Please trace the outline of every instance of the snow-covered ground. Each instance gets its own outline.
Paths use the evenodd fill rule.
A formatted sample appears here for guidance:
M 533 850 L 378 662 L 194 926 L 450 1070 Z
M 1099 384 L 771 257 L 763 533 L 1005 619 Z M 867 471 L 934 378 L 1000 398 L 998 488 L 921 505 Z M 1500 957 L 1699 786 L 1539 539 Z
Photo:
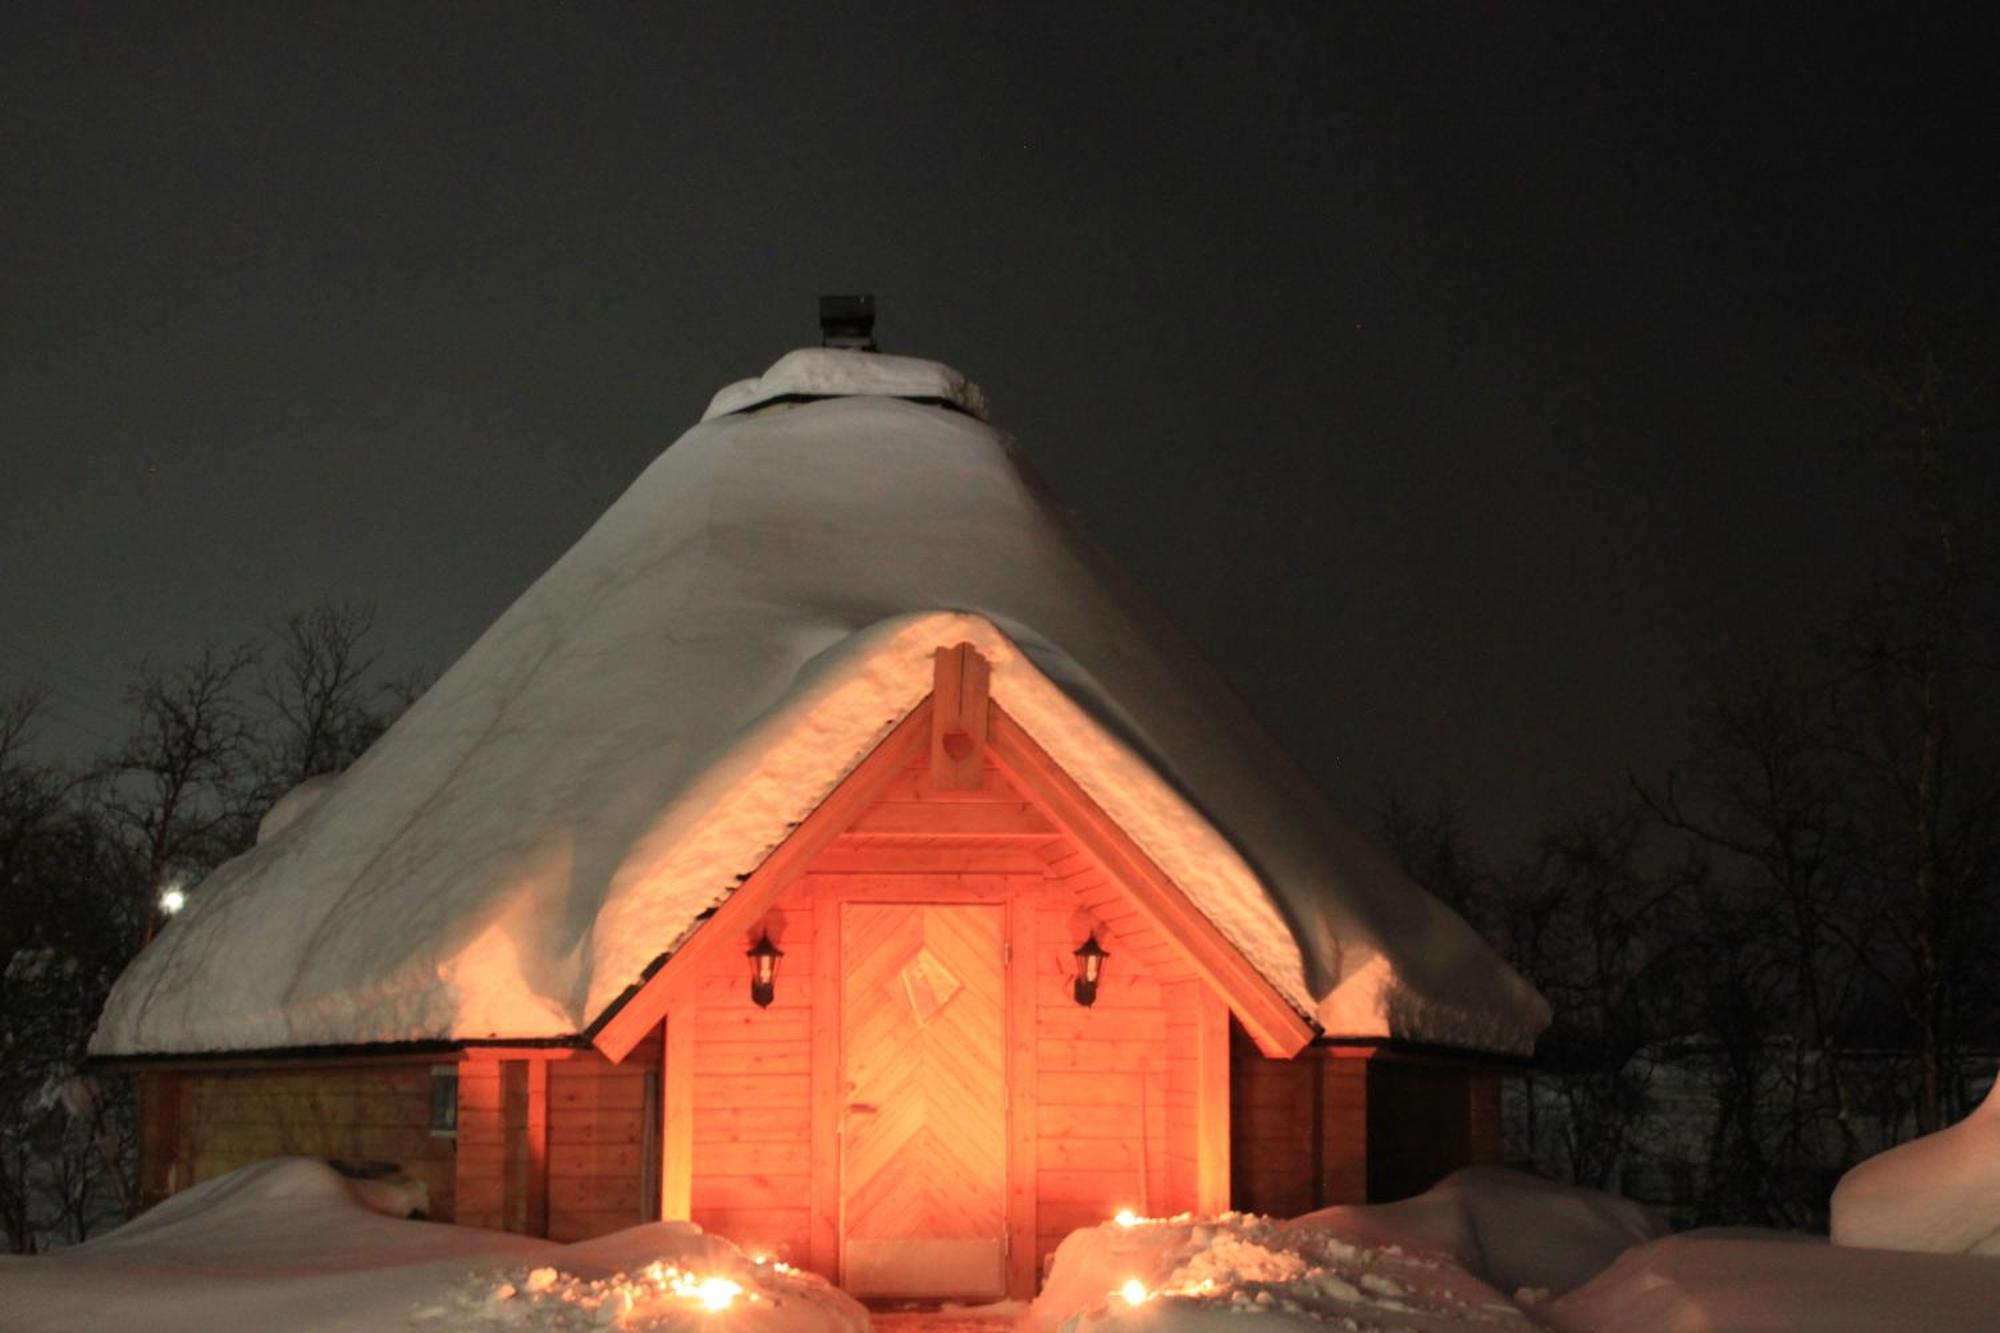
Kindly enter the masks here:
M 1532 1314 L 1550 1295 L 1579 1287 L 1629 1247 L 1664 1234 L 1664 1224 L 1633 1203 L 1496 1168 L 1470 1168 L 1417 1198 L 1389 1205 L 1335 1207 L 1287 1221 L 1234 1213 L 1220 1218 L 1122 1219 L 1074 1233 L 1061 1245 L 1033 1314 L 1040 1333 L 1097 1333 L 1101 1330 L 1207 1330 L 1236 1315 L 1266 1316 L 1261 1324 L 1445 1330 L 1536 1326 Z
M 1842 1178 L 1831 1199 L 1831 1238 L 1842 1245 L 2000 1256 L 2000 1080 L 1996 1082 L 1980 1106 L 1959 1123 L 1888 1150 L 1856 1166 Z
M 1394 1204 L 1332 1208 L 1288 1222 L 1250 1215 L 1115 1220 L 1071 1234 L 1057 1252 L 1035 1304 L 946 1316 L 952 1328 L 1022 1326 L 1021 1333 L 1230 1333 L 1234 1330 L 1557 1330 L 1561 1333 L 1703 1333 L 1709 1331 L 1991 1330 L 2000 1327 L 2000 1257 L 1845 1246 L 1781 1233 L 1707 1231 L 1669 1237 L 1658 1220 L 1632 1203 L 1494 1168 L 1469 1168 L 1421 1197 Z M 0 1261 L 0 1328 L 15 1333 L 66 1330 L 562 1330 L 596 1328 L 761 1333 L 866 1333 L 869 1313 L 819 1278 L 744 1252 L 687 1224 L 649 1224 L 575 1246 L 391 1216 L 407 1200 L 384 1188 L 366 1195 L 318 1161 L 294 1158 L 262 1163 L 188 1191 L 108 1236 L 54 1256 Z
M 868 1327 L 866 1310 L 821 1279 L 751 1256 L 686 1224 L 655 1223 L 574 1245 L 396 1217 L 374 1210 L 396 1199 L 365 1195 L 318 1160 L 290 1157 L 258 1164 L 190 1189 L 103 1238 L 47 1257 L 0 1260 L 0 1328 L 12 1333 L 146 1330 L 150 1333 L 233 1333 L 237 1330 L 366 1333 L 392 1329 L 559 1330 L 612 1327 L 634 1330 L 692 1329 L 726 1317 L 733 1333 L 858 1333 Z

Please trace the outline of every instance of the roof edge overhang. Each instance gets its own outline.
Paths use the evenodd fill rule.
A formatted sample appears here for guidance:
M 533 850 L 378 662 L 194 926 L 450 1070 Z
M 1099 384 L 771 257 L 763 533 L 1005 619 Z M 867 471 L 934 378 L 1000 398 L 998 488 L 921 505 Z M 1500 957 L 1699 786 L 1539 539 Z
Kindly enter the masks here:
M 450 1056 L 498 1055 L 515 1052 L 543 1058 L 567 1058 L 591 1049 L 587 1034 L 558 1037 L 437 1039 L 186 1052 L 150 1052 L 87 1056 L 81 1065 L 85 1071 L 123 1073 L 261 1065 L 321 1065 L 335 1063 L 406 1062 Z
M 1533 1064 L 1534 1056 L 1392 1037 L 1385 1038 L 1319 1035 L 1311 1043 L 1312 1048 L 1326 1051 L 1331 1058 L 1347 1058 L 1434 1065 L 1447 1065 L 1504 1072 L 1524 1070 Z
M 1044 782 L 1045 789 L 1075 788 L 1068 807 L 1095 809 L 1130 847 L 1129 861 L 1194 909 L 1188 922 L 1224 938 L 1248 989 L 1210 984 L 1240 1014 L 1263 1011 L 1268 1020 L 1246 1026 L 1270 1054 L 1290 1054 L 1323 1031 L 1372 1042 L 1397 1039 L 1392 1018 L 1371 992 L 1335 1013 L 1305 975 L 1309 942 L 1266 874 L 1167 772 L 1144 743 L 1144 731 L 1091 711 L 1079 700 L 1075 664 L 1060 684 L 1042 656 L 1050 646 L 972 610 L 933 610 L 888 617 L 860 628 L 810 660 L 793 695 L 763 720 L 759 745 L 792 746 L 808 734 L 819 751 L 810 785 L 775 776 L 774 765 L 737 760 L 700 798 L 707 806 L 744 800 L 762 813 L 741 830 L 730 872 L 708 880 L 714 887 L 668 921 L 647 907 L 647 883 L 680 873 L 679 853 L 667 845 L 631 862 L 640 869 L 599 903 L 597 930 L 625 942 L 599 965 L 576 1005 L 540 1024 L 506 1022 L 503 1014 L 467 1015 L 480 1031 L 534 1032 L 510 1045 L 584 1046 L 622 1059 L 666 1011 L 640 1003 L 692 954 L 715 950 L 729 933 L 717 920 L 759 877 L 778 878 L 840 833 L 894 775 L 894 763 L 874 764 L 875 753 L 913 744 L 927 731 L 938 649 L 958 645 L 985 658 L 1006 707 L 996 709 L 995 754 L 1003 759 L 1013 731 L 1029 739 L 1015 748 L 1013 768 L 1034 767 L 1019 756 L 1041 751 L 1048 769 L 1068 780 Z M 169 1044 L 141 1030 L 122 1031 L 96 1058 L 100 1068 L 112 1062 L 271 1058 L 318 1054 L 344 1058 L 403 1052 L 449 1052 L 501 1042 L 458 1037 L 443 1023 L 407 1041 L 340 1043 L 343 1033 L 318 1023 L 305 1042 L 284 1044 L 286 1016 L 261 1016 L 240 1046 L 226 1040 Z M 713 874 L 720 858 L 688 858 L 691 868 Z M 1449 1037 L 1454 1024 L 1405 1039 Z M 1242 996 L 1267 991 L 1275 1002 L 1248 1004 Z M 1466 1050 L 1506 1050 L 1475 1038 Z M 1073 828 L 1073 816 L 1057 810 L 1055 824 Z M 1186 936 L 1161 922 L 1170 938 Z M 1131 873 L 1109 876 L 1129 885 Z

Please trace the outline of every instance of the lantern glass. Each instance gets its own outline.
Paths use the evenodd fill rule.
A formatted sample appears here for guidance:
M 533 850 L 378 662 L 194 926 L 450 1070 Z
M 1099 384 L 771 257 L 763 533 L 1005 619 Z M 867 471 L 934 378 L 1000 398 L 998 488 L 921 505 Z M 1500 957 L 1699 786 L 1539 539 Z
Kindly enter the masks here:
M 775 974 L 777 962 L 785 955 L 771 941 L 769 934 L 765 931 L 746 953 L 752 967 L 751 996 L 754 1003 L 761 1007 L 768 1007 L 775 997 Z
M 1094 1004 L 1104 963 L 1111 955 L 1099 943 L 1093 932 L 1074 952 L 1077 962 L 1077 969 L 1073 991 L 1077 1004 L 1088 1007 Z

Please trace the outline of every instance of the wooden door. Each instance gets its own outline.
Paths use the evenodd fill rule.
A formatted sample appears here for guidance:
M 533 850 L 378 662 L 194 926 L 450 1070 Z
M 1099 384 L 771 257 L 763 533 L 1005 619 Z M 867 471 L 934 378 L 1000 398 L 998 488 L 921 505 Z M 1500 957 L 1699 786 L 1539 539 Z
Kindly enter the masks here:
M 1002 906 L 846 903 L 842 910 L 842 1045 L 847 1101 L 842 1111 L 842 1285 L 856 1296 L 993 1298 L 1006 1292 L 1006 1146 L 1007 1142 L 1005 910 Z

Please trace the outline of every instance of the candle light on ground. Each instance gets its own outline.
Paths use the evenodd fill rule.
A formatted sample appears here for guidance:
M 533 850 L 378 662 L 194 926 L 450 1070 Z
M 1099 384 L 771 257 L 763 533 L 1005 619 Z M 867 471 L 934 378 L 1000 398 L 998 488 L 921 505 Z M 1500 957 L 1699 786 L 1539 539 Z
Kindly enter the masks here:
M 1129 1305 L 1134 1306 L 1142 1304 L 1149 1299 L 1149 1294 L 1143 1283 L 1138 1278 L 1130 1278 L 1125 1281 L 1120 1290 L 1120 1294 Z
M 694 1293 L 701 1305 L 708 1310 L 717 1311 L 727 1309 L 742 1291 L 741 1286 L 733 1281 L 720 1277 L 704 1279 L 695 1286 Z

